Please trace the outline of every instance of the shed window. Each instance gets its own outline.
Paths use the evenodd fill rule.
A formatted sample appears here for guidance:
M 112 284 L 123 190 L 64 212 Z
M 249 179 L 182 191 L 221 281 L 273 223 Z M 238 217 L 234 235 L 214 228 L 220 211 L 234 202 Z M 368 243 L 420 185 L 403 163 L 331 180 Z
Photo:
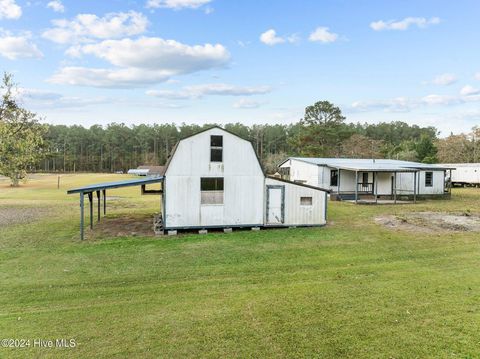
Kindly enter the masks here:
M 201 178 L 201 204 L 223 204 L 224 198 L 224 179 L 221 177 L 209 177 L 207 178 Z
M 210 161 L 213 162 L 223 162 L 223 136 L 217 135 L 212 135 L 210 139 L 211 139 L 210 148 L 211 146 L 210 153 L 211 157 Z
M 311 206 L 312 204 L 312 197 L 300 197 L 300 205 L 305 206 Z
M 425 187 L 432 187 L 433 185 L 433 172 L 426 172 L 425 175 Z
M 338 184 L 338 170 L 331 170 L 330 175 L 331 175 L 330 182 L 330 186 L 337 186 Z

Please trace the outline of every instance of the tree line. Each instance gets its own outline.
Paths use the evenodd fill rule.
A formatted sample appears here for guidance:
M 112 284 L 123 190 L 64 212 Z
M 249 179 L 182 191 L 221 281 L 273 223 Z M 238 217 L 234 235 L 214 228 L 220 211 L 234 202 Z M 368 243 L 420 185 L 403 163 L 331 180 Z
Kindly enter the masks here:
M 122 172 L 140 165 L 164 165 L 172 149 L 179 140 L 216 124 L 201 125 L 191 124 L 158 123 L 150 125 L 144 124 L 128 126 L 122 123 L 111 123 L 107 125 L 94 125 L 88 128 L 78 125 L 44 125 L 39 123 L 37 115 L 19 106 L 15 96 L 16 88 L 11 75 L 5 73 L 0 86 L 2 93 L 0 108 L 0 175 L 11 177 L 12 185 L 17 185 L 28 171 L 63 172 Z M 469 134 L 452 135 L 442 139 L 438 138 L 439 133 L 435 127 L 422 127 L 398 121 L 373 124 L 363 123 L 348 123 L 340 108 L 327 101 L 320 101 L 306 107 L 304 116 L 296 124 L 257 124 L 249 126 L 239 123 L 229 123 L 221 127 L 250 141 L 268 173 L 275 173 L 277 164 L 288 156 L 364 158 L 385 158 L 432 163 L 480 162 L 480 129 L 475 126 Z
M 254 148 L 267 171 L 274 172 L 278 163 L 287 156 L 342 157 L 365 158 L 390 158 L 429 162 L 437 162 L 435 143 L 437 132 L 434 127 L 421 127 L 400 122 L 372 124 L 346 123 L 340 109 L 327 101 L 321 101 L 307 108 L 305 117 L 297 123 L 288 125 L 278 124 L 246 125 L 239 123 L 228 123 L 221 127 L 252 142 Z M 82 126 L 48 125 L 44 139 L 47 145 L 46 156 L 35 164 L 33 170 L 50 172 L 55 171 L 74 172 L 78 171 L 99 172 L 109 172 L 124 171 L 144 164 L 151 165 L 161 165 L 165 163 L 173 147 L 181 139 L 216 124 L 205 125 L 164 123 L 148 125 L 144 124 L 129 126 L 122 123 L 112 123 L 105 126 L 95 125 L 88 128 Z

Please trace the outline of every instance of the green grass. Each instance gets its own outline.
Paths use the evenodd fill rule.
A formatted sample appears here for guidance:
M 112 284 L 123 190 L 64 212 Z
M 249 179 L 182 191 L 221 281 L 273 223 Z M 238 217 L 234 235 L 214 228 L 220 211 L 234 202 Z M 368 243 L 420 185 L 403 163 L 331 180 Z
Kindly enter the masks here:
M 6 181 L 0 183 L 0 208 L 41 207 L 51 209 L 53 213 L 31 223 L 4 226 L 0 231 L 0 338 L 75 338 L 78 347 L 71 349 L 0 349 L 0 357 L 70 357 L 87 358 L 110 357 L 239 357 L 458 358 L 480 358 L 480 234 L 467 232 L 434 234 L 393 231 L 375 224 L 373 219 L 381 213 L 400 214 L 412 211 L 480 211 L 480 189 L 454 189 L 452 201 L 426 201 L 415 205 L 363 206 L 344 203 L 329 202 L 329 225 L 325 228 L 249 231 L 235 231 L 231 234 L 188 235 L 171 238 L 97 238 L 83 242 L 78 241 L 78 196 L 67 196 L 64 189 L 86 183 L 108 181 L 119 177 L 110 175 L 79 175 L 62 177 L 62 190 L 56 190 L 56 176 L 41 176 L 19 189 L 8 188 Z M 153 213 L 159 201 L 155 196 L 139 196 L 139 189 L 113 190 L 111 195 L 125 197 L 109 213 L 109 217 L 132 213 Z

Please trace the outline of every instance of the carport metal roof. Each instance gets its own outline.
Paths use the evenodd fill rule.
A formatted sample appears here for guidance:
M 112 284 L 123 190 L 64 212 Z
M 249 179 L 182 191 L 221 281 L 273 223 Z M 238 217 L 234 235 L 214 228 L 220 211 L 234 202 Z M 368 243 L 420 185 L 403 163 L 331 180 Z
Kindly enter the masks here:
M 84 196 L 88 195 L 90 214 L 90 228 L 93 228 L 93 193 L 96 192 L 98 207 L 98 221 L 100 221 L 101 203 L 101 194 L 103 194 L 103 213 L 106 214 L 106 189 L 114 189 L 135 186 L 142 186 L 142 194 L 151 194 L 162 193 L 162 191 L 146 191 L 144 187 L 148 184 L 161 183 L 164 179 L 163 175 L 156 177 L 150 177 L 139 179 L 134 179 L 121 181 L 100 183 L 72 189 L 67 191 L 67 194 L 73 194 L 80 193 L 80 236 L 83 241 L 84 237 Z
M 131 186 L 135 186 L 156 183 L 162 182 L 164 178 L 162 175 L 158 177 L 149 177 L 141 179 L 124 180 L 124 181 L 109 182 L 94 184 L 83 187 L 75 188 L 67 191 L 67 194 L 82 193 L 89 193 L 102 190 L 118 188 Z

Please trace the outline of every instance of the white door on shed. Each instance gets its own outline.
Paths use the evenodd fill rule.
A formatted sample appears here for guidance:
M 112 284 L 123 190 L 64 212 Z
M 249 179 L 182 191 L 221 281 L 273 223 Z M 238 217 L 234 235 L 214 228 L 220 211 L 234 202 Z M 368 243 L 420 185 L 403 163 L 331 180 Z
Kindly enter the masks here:
M 273 225 L 278 224 L 284 224 L 284 186 L 267 186 L 267 224 Z

